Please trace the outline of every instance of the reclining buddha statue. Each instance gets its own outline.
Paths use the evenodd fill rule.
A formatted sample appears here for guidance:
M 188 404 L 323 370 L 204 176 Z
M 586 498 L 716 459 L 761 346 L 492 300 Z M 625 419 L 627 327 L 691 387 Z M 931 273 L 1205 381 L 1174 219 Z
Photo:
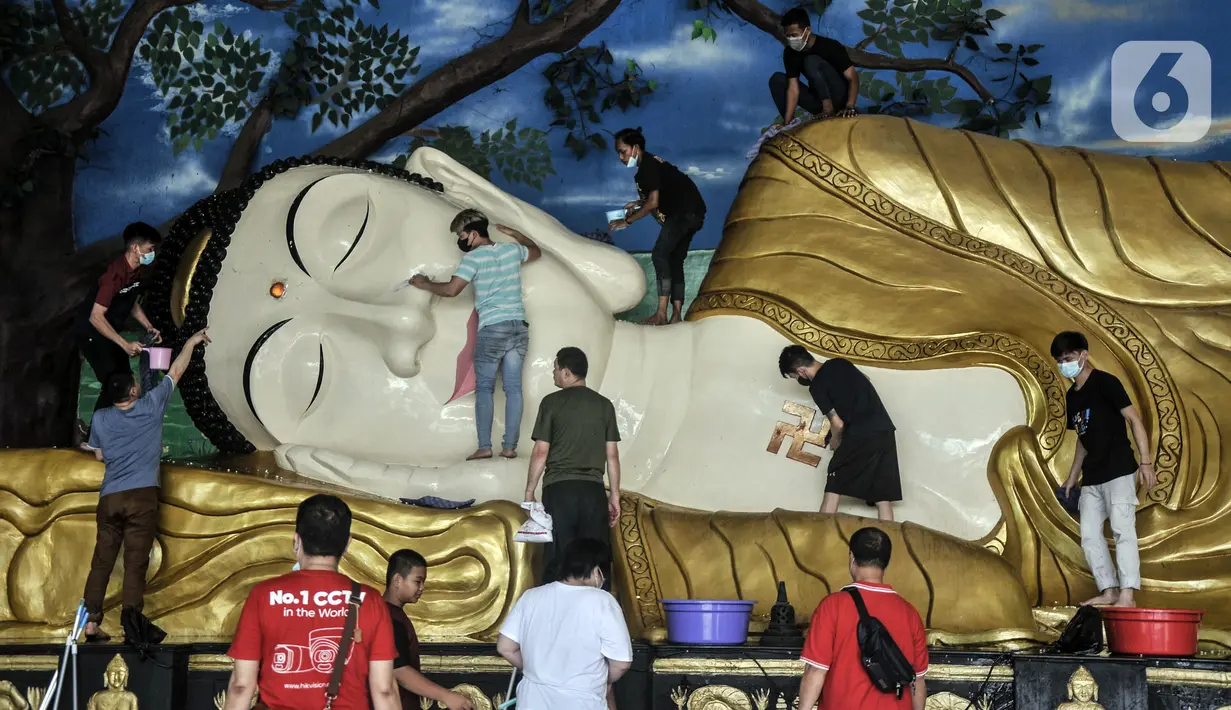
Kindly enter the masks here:
M 623 442 L 625 513 L 618 530 L 630 589 L 640 600 L 694 594 L 737 579 L 733 592 L 771 605 L 777 576 L 823 594 L 846 562 L 832 559 L 854 519 L 818 516 L 827 454 L 807 390 L 777 373 L 776 355 L 787 343 L 802 343 L 822 357 L 847 356 L 874 381 L 897 425 L 904 497 L 892 526 L 911 558 L 923 604 L 938 611 L 937 625 L 965 631 L 1028 625 L 1030 606 L 1079 600 L 1093 593 L 1072 521 L 1053 495 L 1074 444 L 1064 425 L 1064 387 L 1046 353 L 1053 333 L 1075 327 L 1089 333 L 1094 364 L 1122 378 L 1142 413 L 1156 451 L 1159 484 L 1144 494 L 1138 522 L 1145 586 L 1139 602 L 1164 605 L 1170 592 L 1195 592 L 1189 604 L 1204 604 L 1231 582 L 1227 542 L 1212 533 L 1231 504 L 1231 490 L 1219 477 L 1227 382 L 1222 376 L 1231 334 L 1225 323 L 1231 243 L 1212 226 L 1227 223 L 1228 172 L 1221 166 L 1165 163 L 1009 142 L 897 119 L 866 117 L 817 123 L 771 139 L 749 170 L 688 323 L 658 329 L 615 320 L 645 294 L 643 269 L 621 250 L 576 236 L 545 212 L 502 191 L 438 150 L 419 149 L 404 170 L 323 158 L 287 161 L 267 167 L 236 190 L 203 200 L 178 221 L 162 251 L 148 310 L 174 341 L 208 325 L 213 343 L 185 377 L 181 391 L 196 424 L 225 454 L 272 453 L 280 466 L 321 485 L 389 498 L 520 500 L 527 459 L 464 461 L 474 446 L 474 399 L 460 390 L 472 299 L 441 299 L 401 286 L 414 273 L 447 278 L 462 257 L 447 226 L 458 211 L 471 206 L 533 238 L 545 254 L 522 273 L 530 336 L 521 441 L 527 441 L 559 347 L 577 345 L 591 357 L 590 385 L 615 401 Z M 954 611 L 945 600 L 972 577 L 1001 607 Z M 1207 605 L 1207 627 L 1231 628 L 1231 612 Z M 731 550 L 729 556 L 684 554 L 693 549 Z M 803 619 L 818 599 L 796 601 Z M 863 504 L 844 504 L 844 512 L 866 514 Z M 657 623 L 648 609 L 639 620 L 647 628 Z

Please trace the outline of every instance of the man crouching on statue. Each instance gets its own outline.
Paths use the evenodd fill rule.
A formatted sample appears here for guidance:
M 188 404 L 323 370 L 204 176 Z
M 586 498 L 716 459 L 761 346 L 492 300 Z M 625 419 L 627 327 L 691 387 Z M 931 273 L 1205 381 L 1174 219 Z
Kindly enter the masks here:
M 828 477 L 820 513 L 837 513 L 840 495 L 862 499 L 877 508 L 879 520 L 893 521 L 892 502 L 901 501 L 901 486 L 896 447 L 895 427 L 871 381 L 848 360 L 836 357 L 820 364 L 803 346 L 791 345 L 782 350 L 779 360 L 780 373 L 785 377 L 796 377 L 800 384 L 807 386 L 819 410 L 830 420 L 828 444 L 834 454 L 828 466 Z
M 122 619 L 141 616 L 148 564 L 157 528 L 159 479 L 164 414 L 176 384 L 183 376 L 198 345 L 209 342 L 206 330 L 201 330 L 190 337 L 158 386 L 142 396 L 130 368 L 125 366 L 109 377 L 100 396 L 109 398 L 109 404 L 94 413 L 87 445 L 105 466 L 96 516 L 97 530 L 96 544 L 84 594 L 88 619 L 84 630 L 87 641 L 105 641 L 110 638 L 100 628 L 107 585 L 122 544 L 125 550 Z M 159 638 L 163 635 L 153 624 L 147 624 Z

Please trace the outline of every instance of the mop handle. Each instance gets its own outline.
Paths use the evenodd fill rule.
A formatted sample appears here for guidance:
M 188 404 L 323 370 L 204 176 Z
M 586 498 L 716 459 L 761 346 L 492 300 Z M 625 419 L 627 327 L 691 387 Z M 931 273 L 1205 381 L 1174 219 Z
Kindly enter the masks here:
M 70 653 L 75 657 L 75 642 L 83 627 L 87 616 L 83 599 L 77 608 L 69 635 L 66 641 L 65 647 L 61 662 L 44 697 L 40 710 L 45 710 L 49 707 L 58 708 L 64 679 L 69 661 Z
M 498 706 L 497 710 L 506 710 L 516 704 L 516 698 L 513 696 L 515 688 L 515 682 L 518 668 L 514 667 L 510 679 L 508 689 L 506 695 L 507 700 Z

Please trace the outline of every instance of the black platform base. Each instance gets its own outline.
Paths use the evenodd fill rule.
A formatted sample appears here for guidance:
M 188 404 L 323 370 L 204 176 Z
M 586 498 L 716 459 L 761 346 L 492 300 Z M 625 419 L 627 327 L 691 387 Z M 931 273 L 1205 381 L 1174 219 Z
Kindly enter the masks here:
M 928 710 L 1053 710 L 1069 700 L 1069 682 L 1081 666 L 1095 679 L 1098 705 L 1109 710 L 1214 710 L 1231 706 L 1231 661 L 1042 656 L 938 651 L 933 651 L 927 681 Z M 636 645 L 633 668 L 617 685 L 617 702 L 621 710 L 673 710 L 684 707 L 722 707 L 737 710 L 784 710 L 794 707 L 802 667 L 797 652 L 745 646 L 696 647 Z M 104 688 L 104 670 L 118 653 L 129 669 L 128 689 L 136 696 L 140 710 L 215 710 L 221 706 L 231 667 L 224 644 L 169 644 L 146 660 L 118 645 L 83 645 L 79 649 L 77 710 L 85 710 L 90 696 Z M 490 644 L 425 644 L 422 650 L 424 671 L 445 686 L 472 685 L 490 700 L 506 691 L 510 668 Z M 57 666 L 63 646 L 0 646 L 0 708 L 22 708 L 13 695 L 37 709 L 38 691 L 48 685 Z M 71 681 L 63 690 L 59 708 L 73 708 Z

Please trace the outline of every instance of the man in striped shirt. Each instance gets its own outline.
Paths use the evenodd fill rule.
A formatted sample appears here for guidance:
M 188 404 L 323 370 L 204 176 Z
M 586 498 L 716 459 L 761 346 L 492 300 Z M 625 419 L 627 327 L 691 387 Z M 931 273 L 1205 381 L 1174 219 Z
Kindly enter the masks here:
M 516 241 L 495 243 L 488 236 L 488 218 L 478 210 L 468 209 L 457 214 L 450 227 L 464 256 L 449 282 L 435 283 L 420 273 L 412 277 L 410 284 L 443 297 L 455 297 L 469 284 L 473 284 L 479 322 L 474 354 L 478 448 L 467 460 L 485 459 L 493 457 L 491 438 L 494 407 L 493 399 L 497 372 L 501 373 L 506 400 L 505 425 L 501 457 L 515 458 L 523 406 L 522 387 L 522 370 L 528 344 L 528 331 L 521 287 L 521 264 L 536 260 L 541 256 L 541 250 L 533 241 L 516 230 L 504 225 L 495 225 L 496 229 Z

